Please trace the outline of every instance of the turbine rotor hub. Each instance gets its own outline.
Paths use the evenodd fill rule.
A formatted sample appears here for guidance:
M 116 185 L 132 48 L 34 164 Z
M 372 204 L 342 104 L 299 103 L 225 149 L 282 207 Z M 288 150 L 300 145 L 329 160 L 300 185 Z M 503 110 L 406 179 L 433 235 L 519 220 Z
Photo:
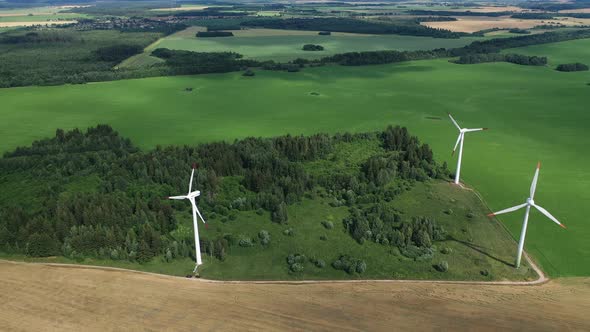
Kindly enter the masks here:
M 533 199 L 529 197 L 528 199 L 527 197 L 527 203 L 530 205 L 534 205 L 535 202 L 534 199 Z

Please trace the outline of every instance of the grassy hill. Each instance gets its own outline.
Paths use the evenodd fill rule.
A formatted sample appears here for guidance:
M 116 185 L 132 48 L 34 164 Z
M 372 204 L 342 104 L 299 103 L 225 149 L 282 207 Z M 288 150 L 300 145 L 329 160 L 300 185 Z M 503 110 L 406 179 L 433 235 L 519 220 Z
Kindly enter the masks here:
M 526 265 L 516 271 L 512 265 L 515 243 L 501 225 L 485 217 L 487 209 L 474 193 L 449 184 L 447 167 L 434 162 L 430 148 L 398 127 L 375 133 L 246 139 L 232 144 L 217 143 L 141 152 L 106 126 L 99 126 L 86 132 L 58 130 L 53 138 L 35 142 L 31 147 L 20 147 L 0 160 L 2 193 L 0 199 L 0 251 L 11 258 L 61 256 L 44 260 L 128 267 L 182 276 L 192 270 L 194 255 L 192 219 L 186 202 L 171 202 L 160 198 L 186 190 L 189 160 L 197 161 L 203 166 L 197 171 L 195 188 L 203 191 L 199 203 L 210 226 L 199 225 L 205 264 L 199 272 L 207 278 L 238 280 L 400 278 L 471 280 L 529 280 L 536 274 Z

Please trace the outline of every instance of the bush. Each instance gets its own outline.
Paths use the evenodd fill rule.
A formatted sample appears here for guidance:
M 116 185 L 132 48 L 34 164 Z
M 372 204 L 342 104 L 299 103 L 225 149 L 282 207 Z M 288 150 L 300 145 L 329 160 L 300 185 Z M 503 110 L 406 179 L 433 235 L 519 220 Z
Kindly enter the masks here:
M 442 272 L 447 272 L 449 267 L 447 261 L 441 261 L 441 262 L 437 264 L 434 266 L 437 271 Z
M 332 221 L 331 221 L 326 220 L 321 222 L 323 226 L 327 229 L 333 229 L 334 225 Z
M 408 246 L 401 248 L 400 251 L 403 256 L 413 259 L 417 261 L 421 261 L 431 259 L 433 256 L 433 250 L 430 248 L 423 247 L 419 247 L 412 245 L 408 245 Z
M 266 246 L 271 243 L 270 242 L 271 238 L 269 232 L 265 230 L 261 230 L 258 235 L 258 237 L 260 238 L 261 244 L 264 246 Z
M 304 265 L 300 263 L 295 263 L 291 265 L 290 266 L 290 270 L 295 273 L 298 273 L 303 271 L 304 269 Z
M 448 254 L 452 253 L 452 248 L 447 247 L 443 247 L 445 248 L 442 248 L 441 253 L 444 254 Z
M 324 49 L 324 47 L 320 45 L 309 44 L 305 44 L 302 48 L 302 50 L 307 51 L 323 51 Z
M 241 75 L 247 77 L 251 77 L 255 76 L 255 72 L 249 69 L 247 70 Z
M 329 31 L 321 31 L 317 34 L 320 35 L 326 36 L 327 35 L 331 35 L 331 32 Z
M 36 233 L 29 237 L 27 249 L 27 255 L 35 257 L 46 257 L 55 255 L 57 253 L 56 242 L 49 235 L 45 233 L 40 234 Z
M 264 209 L 260 208 L 256 210 L 256 214 L 259 215 L 263 215 L 264 213 Z
M 324 260 L 318 259 L 314 263 L 316 267 L 320 268 L 324 268 L 325 266 L 326 265 Z
M 283 231 L 283 234 L 287 236 L 294 236 L 295 234 L 294 230 L 292 228 L 288 228 Z
M 366 269 L 366 264 L 363 260 L 355 259 L 347 255 L 341 255 L 338 259 L 332 263 L 332 267 L 337 270 L 343 270 L 350 274 L 357 273 L 362 274 Z
M 489 276 L 489 271 L 486 269 L 482 270 L 481 269 L 480 274 L 483 276 Z
M 241 238 L 238 243 L 240 247 L 252 247 L 253 245 L 252 239 L 251 238 L 243 237 L 245 238 Z
M 589 69 L 590 68 L 586 65 L 581 63 L 572 63 L 568 64 L 561 64 L 557 66 L 556 70 L 559 71 L 565 72 L 584 71 L 588 71 Z
M 326 240 L 328 239 L 326 235 L 321 235 L 320 238 L 320 240 L 324 241 L 328 241 Z

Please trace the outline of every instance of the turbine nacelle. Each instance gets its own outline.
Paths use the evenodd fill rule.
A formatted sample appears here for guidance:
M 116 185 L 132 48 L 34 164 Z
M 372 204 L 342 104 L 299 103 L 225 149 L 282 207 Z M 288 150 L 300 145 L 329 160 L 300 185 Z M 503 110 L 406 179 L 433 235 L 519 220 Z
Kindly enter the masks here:
M 191 192 L 187 196 L 187 198 L 195 198 L 199 196 L 200 196 L 201 192 L 199 190 Z

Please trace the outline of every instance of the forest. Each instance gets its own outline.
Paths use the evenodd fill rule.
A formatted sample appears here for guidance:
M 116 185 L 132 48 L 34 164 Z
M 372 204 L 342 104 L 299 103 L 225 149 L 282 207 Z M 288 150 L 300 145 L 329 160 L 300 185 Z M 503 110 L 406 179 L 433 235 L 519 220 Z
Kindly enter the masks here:
M 395 23 L 379 23 L 361 20 L 346 18 L 292 18 L 286 19 L 264 18 L 265 19 L 246 20 L 241 23 L 242 26 L 267 28 L 272 29 L 303 30 L 311 30 L 356 33 L 379 34 L 393 34 L 419 36 L 427 36 L 435 38 L 459 38 L 469 34 L 458 32 L 452 32 L 448 30 L 430 28 L 422 25 L 412 20 Z
M 145 263 L 158 255 L 167 259 L 193 257 L 194 242 L 174 235 L 179 231 L 178 214 L 189 209 L 183 202 L 165 200 L 166 196 L 185 191 L 191 163 L 199 163 L 194 186 L 203 192 L 199 204 L 207 219 L 224 223 L 235 219 L 244 211 L 255 211 L 258 215 L 268 213 L 269 222 L 285 225 L 285 234 L 295 225 L 291 222 L 286 208 L 320 189 L 327 193 L 335 206 L 348 206 L 351 214 L 344 221 L 326 222 L 325 227 L 343 229 L 359 242 L 370 241 L 397 247 L 410 258 L 427 255 L 433 243 L 444 238 L 444 230 L 428 217 L 416 216 L 411 219 L 388 206 L 388 202 L 409 189 L 416 183 L 448 178 L 449 172 L 446 167 L 435 162 L 430 146 L 421 143 L 404 128 L 390 126 L 381 132 L 350 134 L 248 138 L 229 143 L 219 142 L 189 146 L 158 147 L 151 151 L 142 151 L 106 124 L 84 130 L 65 131 L 58 128 L 54 136 L 4 154 L 0 161 L 0 183 L 3 188 L 19 189 L 18 180 L 32 184 L 33 193 L 24 200 L 18 192 L 3 192 L 0 196 L 0 251 L 9 254 L 24 254 L 34 257 L 59 255 L 75 259 L 87 257 Z M 373 142 L 380 146 L 357 167 L 343 172 L 334 172 L 327 157 L 338 146 L 350 144 L 368 144 Z M 230 246 L 251 246 L 254 242 L 270 243 L 270 234 L 261 231 L 256 239 L 246 239 L 230 233 L 201 237 L 202 250 L 222 261 L 226 258 Z M 346 264 L 356 267 L 362 262 L 352 261 Z M 309 165 L 327 165 L 321 169 Z

